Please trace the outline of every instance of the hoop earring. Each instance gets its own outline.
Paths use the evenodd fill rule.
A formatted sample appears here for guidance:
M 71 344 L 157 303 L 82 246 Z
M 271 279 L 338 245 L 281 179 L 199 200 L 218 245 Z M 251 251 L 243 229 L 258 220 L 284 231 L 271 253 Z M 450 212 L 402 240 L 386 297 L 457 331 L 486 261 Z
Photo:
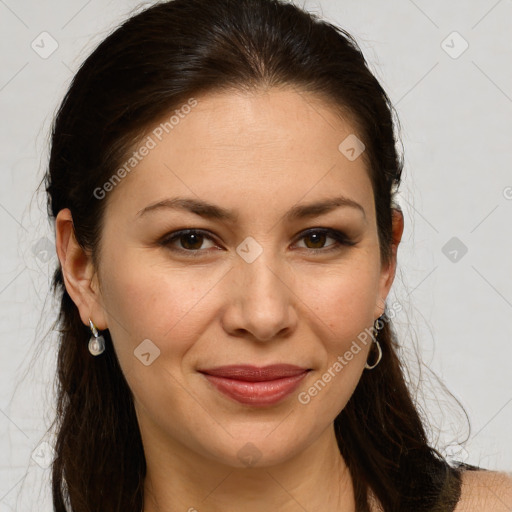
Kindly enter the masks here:
M 382 350 L 379 342 L 377 339 L 378 332 L 382 329 L 383 325 L 383 323 L 380 327 L 379 325 L 382 321 L 382 317 L 381 315 L 374 323 L 373 330 L 374 328 L 374 338 L 373 340 L 377 347 L 378 351 L 378 357 L 376 361 L 373 365 L 369 365 L 367 362 L 365 365 L 365 369 L 370 370 L 374 369 L 380 362 L 382 358 Z
M 97 329 L 89 317 L 89 322 L 92 335 L 89 341 L 88 346 L 89 351 L 93 356 L 97 356 L 104 352 L 105 348 L 105 341 L 103 336 L 99 334 Z

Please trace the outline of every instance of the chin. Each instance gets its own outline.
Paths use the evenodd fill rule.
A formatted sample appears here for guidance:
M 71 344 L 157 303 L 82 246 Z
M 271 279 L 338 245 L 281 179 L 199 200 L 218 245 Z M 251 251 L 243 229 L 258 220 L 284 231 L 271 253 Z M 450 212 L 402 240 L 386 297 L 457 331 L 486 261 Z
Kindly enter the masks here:
M 268 434 L 273 429 L 269 429 L 267 432 L 255 434 L 254 436 L 247 435 L 247 430 L 244 436 L 237 437 L 235 436 L 226 438 L 226 443 L 218 447 L 218 450 L 212 451 L 212 446 L 205 447 L 209 452 L 209 458 L 233 468 L 263 468 L 275 466 L 284 463 L 305 449 L 305 440 L 299 440 L 294 433 L 287 433 L 286 438 L 288 442 Z

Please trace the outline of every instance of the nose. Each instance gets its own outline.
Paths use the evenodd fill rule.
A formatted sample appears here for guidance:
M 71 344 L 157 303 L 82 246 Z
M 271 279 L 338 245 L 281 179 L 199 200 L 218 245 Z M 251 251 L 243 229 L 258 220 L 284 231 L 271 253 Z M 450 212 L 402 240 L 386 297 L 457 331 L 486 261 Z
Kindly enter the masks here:
M 227 295 L 229 303 L 225 310 L 222 321 L 224 330 L 232 336 L 243 337 L 256 341 L 265 342 L 290 336 L 297 325 L 296 297 L 291 288 L 291 283 L 287 282 L 287 274 L 283 266 L 277 266 L 263 257 L 264 253 L 250 264 L 242 260 L 231 273 Z

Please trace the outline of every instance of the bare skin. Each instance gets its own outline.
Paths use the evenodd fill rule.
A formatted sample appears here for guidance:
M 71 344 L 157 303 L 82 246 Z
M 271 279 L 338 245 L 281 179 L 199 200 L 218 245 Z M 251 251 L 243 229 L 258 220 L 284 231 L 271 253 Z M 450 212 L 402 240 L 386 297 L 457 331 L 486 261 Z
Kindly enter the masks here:
M 70 210 L 62 210 L 56 219 L 57 247 L 67 289 L 87 326 L 90 317 L 100 330 L 109 329 L 124 374 L 133 393 L 147 465 L 144 512 L 188 512 L 340 510 L 355 511 L 353 483 L 337 447 L 332 421 L 348 402 L 362 374 L 372 343 L 368 343 L 307 405 L 298 401 L 299 393 L 307 391 L 381 314 L 396 272 L 396 253 L 403 231 L 403 215 L 394 213 L 392 256 L 390 263 L 381 262 L 372 188 L 363 155 L 351 161 L 337 149 L 341 142 L 356 130 L 319 99 L 289 88 L 252 94 L 224 93 L 197 98 L 198 105 L 152 148 L 132 172 L 108 194 L 99 268 L 94 269 L 90 255 L 81 249 L 74 238 Z M 275 363 L 288 363 L 311 369 L 295 391 L 277 404 L 258 408 L 238 402 L 218 392 L 197 369 L 241 363 L 262 366 Z M 168 208 L 144 209 L 160 201 L 177 196 L 206 201 L 237 213 L 236 221 L 203 217 L 189 211 Z M 345 205 L 316 216 L 299 219 L 284 218 L 289 209 L 343 195 L 360 206 Z M 144 339 L 159 350 L 159 356 L 146 366 L 133 353 Z M 353 245 L 339 244 L 328 234 L 304 235 L 311 228 L 327 228 L 343 232 Z M 164 236 L 186 229 L 201 230 L 196 239 L 185 236 L 161 244 Z M 236 249 L 241 247 L 262 252 L 250 263 Z M 250 442 L 254 456 L 250 466 L 241 455 Z
M 461 490 L 461 498 L 454 512 L 510 512 L 512 509 L 512 473 L 506 473 L 495 471 L 466 471 L 463 477 L 463 482 Z

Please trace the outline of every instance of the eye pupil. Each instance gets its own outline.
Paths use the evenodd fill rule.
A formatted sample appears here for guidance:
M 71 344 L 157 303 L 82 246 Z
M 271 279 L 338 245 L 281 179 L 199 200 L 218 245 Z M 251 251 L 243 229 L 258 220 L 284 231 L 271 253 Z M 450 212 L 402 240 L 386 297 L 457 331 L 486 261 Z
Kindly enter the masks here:
M 315 248 L 323 248 L 321 247 L 325 244 L 325 240 L 326 234 L 324 233 L 312 233 L 307 236 L 306 239 L 313 239 L 313 245 L 318 244 L 319 244 L 319 247 L 312 247 Z
M 203 235 L 195 233 L 186 233 L 188 234 L 183 234 L 180 238 L 181 243 L 182 241 L 182 246 L 186 248 L 187 249 L 194 250 L 200 248 L 202 244 L 203 240 Z M 187 240 L 187 238 L 193 240 L 192 243 L 193 244 L 183 243 L 183 240 Z M 194 239 L 195 241 L 195 247 L 194 244 Z

